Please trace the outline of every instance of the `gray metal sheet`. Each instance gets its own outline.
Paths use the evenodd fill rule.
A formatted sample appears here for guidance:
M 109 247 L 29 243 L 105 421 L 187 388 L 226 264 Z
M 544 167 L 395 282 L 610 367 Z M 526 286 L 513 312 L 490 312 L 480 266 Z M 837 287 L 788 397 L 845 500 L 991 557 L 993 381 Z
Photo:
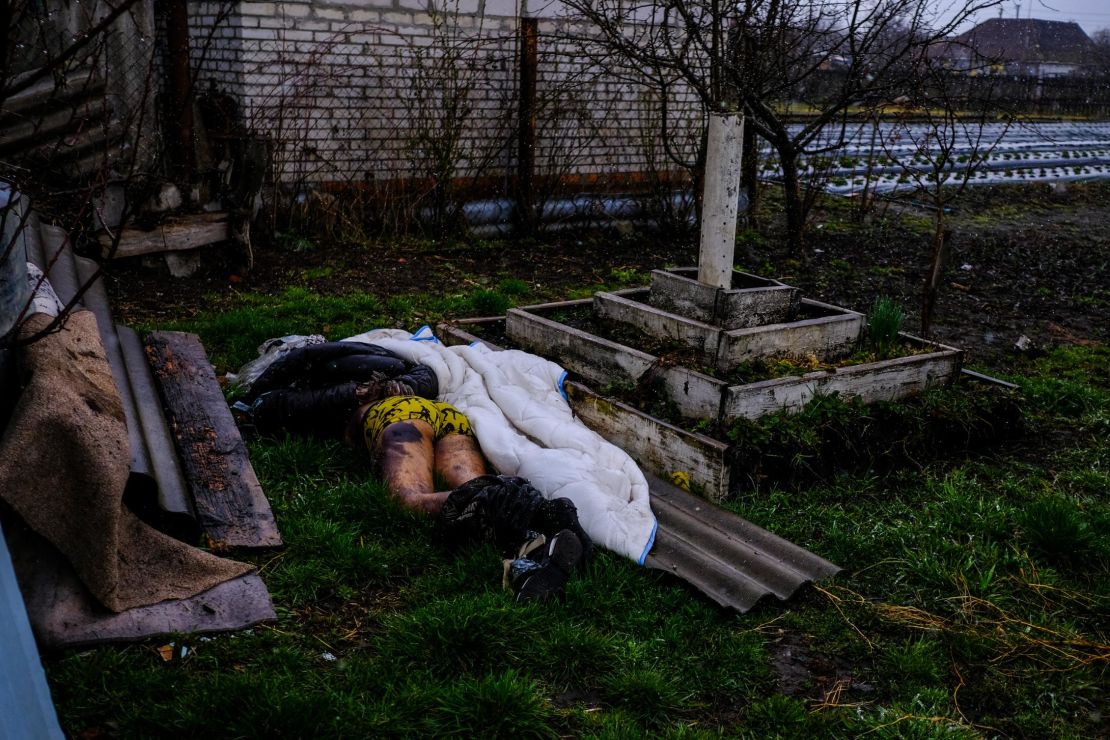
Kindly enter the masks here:
M 116 331 L 103 281 L 96 277 L 98 266 L 87 258 L 74 258 L 80 285 L 91 284 L 83 297 L 85 305 L 95 314 L 101 338 L 125 414 L 132 460 L 131 469 L 134 474 L 153 476 L 152 464 L 142 435 L 137 404 L 131 388 L 130 375 L 124 361 L 119 338 Z
M 645 562 L 645 566 L 667 572 L 687 582 L 720 605 L 745 613 L 767 595 L 786 600 L 808 583 L 834 576 L 842 569 L 828 561 L 743 519 L 654 476 L 648 476 L 652 507 L 659 524 L 654 545 Z
M 187 520 L 174 523 L 163 528 L 184 534 L 196 528 L 196 513 L 166 415 L 141 341 L 135 331 L 120 324 L 115 324 L 124 366 L 136 405 L 137 419 L 150 463 L 151 475 L 157 486 L 159 506 L 162 511 Z
M 133 331 L 114 322 L 103 280 L 97 278 L 82 297 L 81 304 L 94 312 L 106 353 L 120 396 L 126 419 L 132 458 L 132 482 L 156 494 L 156 509 L 140 499 L 138 506 L 147 510 L 138 513 L 165 531 L 185 539 L 195 537 L 198 532 L 193 505 L 187 489 L 176 450 L 144 352 Z M 52 286 L 63 304 L 71 300 L 82 285 L 95 277 L 97 266 L 94 261 L 74 256 L 65 231 L 56 227 L 43 226 L 31 230 L 28 249 L 31 260 L 47 273 Z M 28 222 L 30 227 L 39 226 L 36 220 Z

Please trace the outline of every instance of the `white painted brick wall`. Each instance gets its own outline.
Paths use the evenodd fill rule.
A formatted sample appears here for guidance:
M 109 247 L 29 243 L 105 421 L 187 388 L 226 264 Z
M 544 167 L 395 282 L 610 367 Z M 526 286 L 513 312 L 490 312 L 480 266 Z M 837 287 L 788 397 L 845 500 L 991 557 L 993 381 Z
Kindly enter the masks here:
M 317 2 L 242 2 L 213 34 L 211 27 L 224 2 L 190 2 L 198 90 L 207 90 L 210 81 L 239 100 L 250 126 L 277 136 L 279 175 L 288 181 L 311 180 L 363 181 L 426 176 L 427 150 L 417 144 L 422 136 L 435 138 L 444 128 L 439 102 L 449 78 L 464 88 L 466 117 L 457 149 L 460 161 L 457 176 L 500 175 L 507 181 L 515 174 L 517 91 L 517 0 L 450 0 L 452 35 L 460 63 L 451 70 L 433 61 L 442 50 L 443 38 L 436 36 L 428 0 L 329 0 Z M 550 17 L 540 22 L 536 173 L 581 176 L 642 172 L 647 169 L 674 169 L 661 155 L 658 104 L 645 88 L 601 75 L 577 45 L 551 35 L 569 30 L 567 23 Z M 681 129 L 687 119 L 698 125 L 695 100 L 691 94 L 672 95 L 672 125 Z

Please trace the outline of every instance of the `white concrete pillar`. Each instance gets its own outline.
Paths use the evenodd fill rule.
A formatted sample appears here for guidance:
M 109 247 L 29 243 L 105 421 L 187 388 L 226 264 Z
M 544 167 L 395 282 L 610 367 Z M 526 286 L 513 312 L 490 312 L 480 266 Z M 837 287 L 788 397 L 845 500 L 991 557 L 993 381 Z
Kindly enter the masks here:
M 703 192 L 702 219 L 700 229 L 700 241 L 698 281 L 720 288 L 731 289 L 741 171 L 743 117 L 738 114 L 710 114 Z

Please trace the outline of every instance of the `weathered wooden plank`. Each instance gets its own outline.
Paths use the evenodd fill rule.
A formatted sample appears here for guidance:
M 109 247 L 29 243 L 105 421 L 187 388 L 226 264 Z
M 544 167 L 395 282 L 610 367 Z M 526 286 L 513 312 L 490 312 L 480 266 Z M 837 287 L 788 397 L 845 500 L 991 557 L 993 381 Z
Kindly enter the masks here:
M 258 574 L 250 573 L 224 582 L 190 598 L 165 601 L 116 613 L 107 611 L 94 600 L 62 555 L 41 538 L 29 531 L 13 533 L 12 552 L 21 587 L 27 597 L 27 613 L 39 644 L 53 649 L 79 647 L 111 642 L 134 641 L 167 634 L 216 632 L 246 628 L 276 618 L 268 591 Z
M 230 236 L 227 212 L 177 216 L 169 219 L 151 230 L 125 228 L 113 253 L 112 248 L 113 236 L 103 231 L 97 236 L 104 258 L 122 258 L 148 254 L 192 249 L 228 240 Z
M 932 386 L 950 383 L 960 374 L 962 351 L 938 344 L 937 352 L 857 365 L 832 371 L 821 371 L 731 387 L 727 390 L 722 413 L 724 422 L 740 417 L 752 419 L 781 410 L 796 412 L 817 395 L 837 393 L 846 397 L 860 397 L 865 403 L 896 400 L 912 395 Z
M 834 359 L 849 354 L 855 346 L 863 330 L 865 317 L 859 313 L 809 300 L 802 299 L 803 310 L 826 315 L 789 322 L 721 332 L 721 341 L 716 360 L 717 369 L 725 373 L 746 361 L 761 357 L 782 356 L 801 357 L 812 354 L 823 360 Z
M 553 358 L 569 370 L 595 383 L 602 384 L 620 380 L 636 382 L 657 361 L 655 357 L 537 315 L 524 309 L 509 309 L 506 318 L 506 334 L 523 348 L 549 358 Z
M 714 326 L 655 308 L 649 304 L 610 293 L 600 292 L 594 295 L 594 311 L 598 317 L 623 323 L 636 328 L 653 337 L 677 341 L 699 353 L 700 358 L 710 363 L 714 361 L 719 341 L 720 330 Z
M 730 469 L 727 453 L 728 445 L 700 434 L 691 433 L 643 413 L 632 407 L 614 400 L 601 397 L 585 386 L 570 381 L 565 385 L 572 408 L 585 424 L 625 451 L 647 470 L 665 479 L 679 471 L 688 473 L 693 484 L 701 489 L 707 499 L 721 501 L 728 492 Z
M 267 548 L 280 546 L 282 542 L 271 509 L 250 463 L 248 454 L 200 341 L 196 335 L 177 332 L 153 332 L 146 340 L 145 347 L 154 375 L 158 382 L 196 507 L 198 522 L 213 546 L 217 548 Z

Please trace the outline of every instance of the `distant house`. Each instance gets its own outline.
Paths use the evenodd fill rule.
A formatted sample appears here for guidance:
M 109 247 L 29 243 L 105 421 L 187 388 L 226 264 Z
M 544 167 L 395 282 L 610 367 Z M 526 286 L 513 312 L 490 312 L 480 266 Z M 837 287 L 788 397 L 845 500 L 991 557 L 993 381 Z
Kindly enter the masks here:
M 1034 19 L 993 18 L 958 36 L 945 45 L 944 56 L 953 68 L 970 72 L 991 72 L 1042 78 L 1066 75 L 1084 71 L 1095 63 L 1097 47 L 1077 23 Z

